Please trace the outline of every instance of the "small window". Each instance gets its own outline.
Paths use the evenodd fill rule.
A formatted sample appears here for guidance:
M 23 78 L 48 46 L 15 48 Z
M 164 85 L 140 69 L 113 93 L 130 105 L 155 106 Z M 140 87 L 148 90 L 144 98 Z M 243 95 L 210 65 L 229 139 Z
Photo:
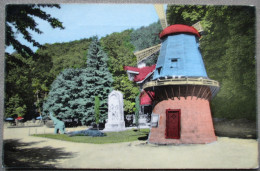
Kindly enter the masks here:
M 171 62 L 178 62 L 178 59 L 174 58 L 176 59 L 171 59 Z
M 171 68 L 177 68 L 178 66 L 177 62 L 178 64 L 178 58 L 172 58 L 171 61 L 172 65 L 171 63 Z

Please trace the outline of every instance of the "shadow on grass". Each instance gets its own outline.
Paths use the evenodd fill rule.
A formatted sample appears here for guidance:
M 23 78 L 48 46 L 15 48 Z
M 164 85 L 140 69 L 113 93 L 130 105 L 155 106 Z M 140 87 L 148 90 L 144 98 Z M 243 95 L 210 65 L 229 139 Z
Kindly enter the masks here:
M 74 153 L 66 152 L 61 148 L 54 148 L 49 146 L 37 148 L 38 147 L 29 147 L 40 142 L 34 142 L 26 143 L 22 142 L 18 139 L 7 139 L 9 140 L 4 140 L 3 144 L 4 148 L 3 149 L 3 166 L 8 169 L 12 169 L 41 168 L 55 168 L 55 163 L 60 159 L 72 158 L 75 154 Z
M 148 139 L 149 133 L 148 133 L 143 136 L 138 138 L 138 140 L 146 141 Z

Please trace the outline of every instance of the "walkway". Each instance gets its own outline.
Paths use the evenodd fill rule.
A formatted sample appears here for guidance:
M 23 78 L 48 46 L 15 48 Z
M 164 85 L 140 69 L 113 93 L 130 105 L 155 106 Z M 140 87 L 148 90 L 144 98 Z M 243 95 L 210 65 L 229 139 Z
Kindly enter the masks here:
M 29 136 L 29 133 L 52 133 L 54 128 L 39 127 L 35 128 L 4 128 L 4 141 L 6 144 L 6 160 L 8 165 L 22 167 L 46 167 L 69 168 L 256 168 L 258 164 L 257 158 L 258 154 L 257 141 L 252 139 L 218 138 L 218 141 L 210 144 L 202 145 L 190 145 L 168 146 L 159 146 L 148 144 L 144 141 L 139 141 L 114 144 L 106 144 L 102 145 L 92 144 L 75 143 Z M 77 128 L 72 128 L 67 131 L 73 131 Z

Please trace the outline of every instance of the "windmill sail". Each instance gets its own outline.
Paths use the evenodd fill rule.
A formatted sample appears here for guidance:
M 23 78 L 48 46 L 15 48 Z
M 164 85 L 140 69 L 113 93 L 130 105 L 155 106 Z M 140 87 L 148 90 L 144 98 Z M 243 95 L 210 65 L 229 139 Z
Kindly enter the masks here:
M 203 28 L 199 20 L 198 22 L 192 25 L 192 27 L 194 27 L 198 32 L 202 32 L 203 30 Z
M 161 46 L 161 44 L 160 44 L 153 46 L 142 50 L 135 53 L 134 54 L 137 58 L 137 63 L 138 63 L 144 60 L 149 57 L 153 54 L 159 51 Z
M 159 17 L 160 22 L 163 29 L 164 29 L 168 26 L 165 13 L 164 10 L 163 4 L 154 4 L 154 6 L 156 10 L 157 14 Z
M 141 63 L 141 62 L 160 50 L 161 44 L 159 44 L 154 46 L 153 46 L 142 50 L 134 53 L 134 54 L 137 58 L 137 64 Z M 163 4 L 154 4 L 154 6 L 156 10 L 158 16 L 162 27 L 164 29 L 168 26 L 166 16 L 164 9 Z M 202 32 L 203 30 L 202 26 L 200 22 L 200 21 L 192 25 L 198 32 Z

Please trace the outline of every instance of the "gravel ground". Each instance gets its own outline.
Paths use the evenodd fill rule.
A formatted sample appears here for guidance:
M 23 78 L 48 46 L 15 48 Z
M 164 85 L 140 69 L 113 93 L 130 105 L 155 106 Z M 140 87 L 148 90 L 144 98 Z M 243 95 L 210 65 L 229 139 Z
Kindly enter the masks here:
M 233 138 L 223 137 L 218 137 L 217 142 L 208 144 L 194 145 L 186 145 L 158 146 L 146 143 L 146 141 L 139 141 L 123 143 L 98 145 L 96 144 L 90 144 L 66 142 L 58 140 L 29 136 L 29 134 L 40 133 L 52 133 L 54 129 L 45 127 L 10 128 L 4 128 L 4 160 L 5 166 L 22 168 L 24 167 L 43 168 L 47 167 L 54 168 L 173 168 L 192 168 L 196 169 L 201 168 L 258 168 L 258 154 L 257 139 L 251 139 Z M 81 127 L 77 128 L 68 128 L 67 131 L 72 131 L 86 129 L 86 127 Z
M 214 124 L 215 132 L 217 136 L 226 137 L 236 138 L 255 139 L 257 138 L 256 126 L 256 122 L 255 121 L 251 121 L 244 119 L 227 120 L 223 119 L 215 119 Z

